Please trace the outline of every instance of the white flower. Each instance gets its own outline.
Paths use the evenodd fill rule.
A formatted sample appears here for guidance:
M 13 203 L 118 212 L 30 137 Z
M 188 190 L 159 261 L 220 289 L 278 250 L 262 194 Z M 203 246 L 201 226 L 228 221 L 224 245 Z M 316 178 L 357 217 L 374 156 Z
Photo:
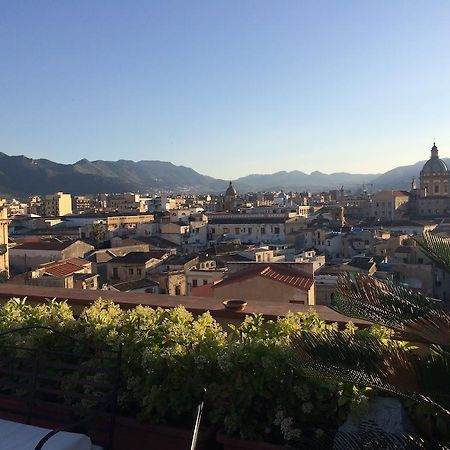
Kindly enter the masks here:
M 293 424 L 293 418 L 291 417 L 286 417 L 288 418 L 284 418 L 281 422 L 280 427 L 283 432 L 290 430 Z
M 310 402 L 306 402 L 302 404 L 301 408 L 303 413 L 308 414 L 312 412 L 314 408 L 313 404 Z

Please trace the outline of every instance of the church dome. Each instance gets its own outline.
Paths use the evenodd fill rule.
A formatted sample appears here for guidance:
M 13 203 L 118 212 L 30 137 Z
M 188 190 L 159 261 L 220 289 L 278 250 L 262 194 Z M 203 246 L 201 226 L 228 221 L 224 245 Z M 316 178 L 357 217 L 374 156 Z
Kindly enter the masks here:
M 448 173 L 448 168 L 444 161 L 439 158 L 438 154 L 438 150 L 435 144 L 434 144 L 431 150 L 431 156 L 429 160 L 424 165 L 422 170 L 422 174 L 440 173 L 444 173 L 444 174 Z
M 231 180 L 229 184 L 229 185 L 226 191 L 225 195 L 229 197 L 237 196 L 237 192 L 232 184 Z

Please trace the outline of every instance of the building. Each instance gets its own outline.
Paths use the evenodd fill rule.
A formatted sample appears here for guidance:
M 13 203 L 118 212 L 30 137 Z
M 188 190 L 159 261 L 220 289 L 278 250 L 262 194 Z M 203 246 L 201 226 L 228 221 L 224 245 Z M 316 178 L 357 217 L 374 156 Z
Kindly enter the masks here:
M 107 279 L 109 284 L 115 285 L 121 282 L 126 282 L 138 280 L 146 278 L 148 270 L 159 264 L 167 253 L 164 251 L 159 251 L 141 252 L 132 252 L 122 256 L 118 256 L 113 258 L 106 263 L 107 269 Z
M 30 272 L 14 277 L 11 282 L 15 284 L 23 284 L 41 286 L 46 286 L 81 289 L 89 289 L 94 290 L 98 289 L 98 275 L 94 273 L 94 268 L 92 262 L 79 258 L 72 258 L 66 260 L 45 264 Z
M 193 268 L 185 273 L 187 287 L 186 291 L 186 295 L 195 295 L 195 289 L 199 287 L 206 286 L 211 286 L 222 279 L 226 273 L 226 269 L 201 269 Z
M 57 239 L 37 239 L 23 242 L 10 248 L 10 263 L 11 269 L 16 273 L 28 272 L 37 268 L 41 265 L 46 263 L 59 261 L 71 258 L 84 258 L 86 254 L 94 250 L 94 246 L 79 240 L 75 241 L 64 241 Z
M 307 305 L 315 305 L 314 281 L 313 277 L 283 266 L 279 264 L 255 264 L 255 266 L 231 274 L 222 280 L 212 286 L 212 289 L 214 298 L 229 299 L 241 299 L 251 303 L 251 301 L 267 302 L 296 303 Z
M 44 215 L 49 217 L 62 216 L 68 215 L 72 214 L 72 198 L 70 194 L 63 193 L 58 191 L 57 193 L 50 195 L 45 196 L 43 207 Z
M 375 220 L 384 222 L 385 221 L 391 222 L 404 219 L 408 217 L 408 203 L 410 194 L 406 191 L 390 190 L 384 190 L 374 194 L 372 198 L 371 209 L 371 218 Z
M 232 181 L 230 181 L 229 185 L 226 191 L 224 199 L 224 210 L 227 211 L 232 211 L 236 209 L 237 195 L 237 193 L 232 183 Z
M 108 286 L 108 290 L 112 291 L 127 292 L 137 292 L 153 294 L 159 294 L 159 283 L 153 280 L 145 278 L 146 279 L 142 279 L 131 281 L 122 282 L 111 286 Z
M 418 190 L 414 179 L 411 186 L 411 193 L 413 200 L 410 210 L 411 216 L 424 217 L 441 217 L 448 216 L 450 212 L 450 204 L 449 181 L 450 174 L 447 165 L 443 160 L 439 158 L 438 149 L 435 143 L 433 143 L 430 159 L 424 165 L 420 173 L 420 187 Z
M 211 240 L 218 241 L 225 239 L 230 240 L 237 239 L 244 243 L 252 244 L 261 243 L 268 243 L 273 244 L 285 242 L 285 226 L 286 218 L 284 214 L 210 214 L 208 217 L 208 233 Z

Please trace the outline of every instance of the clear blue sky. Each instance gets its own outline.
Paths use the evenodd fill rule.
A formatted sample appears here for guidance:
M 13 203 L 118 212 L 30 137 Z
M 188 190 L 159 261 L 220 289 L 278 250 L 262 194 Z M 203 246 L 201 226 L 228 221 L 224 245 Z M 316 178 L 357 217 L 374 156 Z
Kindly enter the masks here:
M 443 156 L 450 156 L 450 1 L 386 0 L 373 1 L 187 0 L 119 0 L 0 0 L 0 151 L 67 162 L 83 159 L 157 159 L 185 165 L 215 177 L 233 178 L 250 173 L 269 173 L 280 170 L 378 172 L 427 158 L 434 136 Z

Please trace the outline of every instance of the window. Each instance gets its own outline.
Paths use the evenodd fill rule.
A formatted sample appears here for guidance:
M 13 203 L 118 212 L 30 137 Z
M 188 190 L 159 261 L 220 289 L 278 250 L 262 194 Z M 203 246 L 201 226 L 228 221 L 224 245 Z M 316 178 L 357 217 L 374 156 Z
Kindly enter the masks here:
M 439 184 L 435 184 L 434 187 L 434 193 L 439 193 Z
M 223 231 L 225 234 L 229 233 L 229 228 L 228 227 L 224 227 Z
M 192 287 L 194 288 L 198 286 L 198 282 L 197 279 L 193 279 L 192 282 Z
M 274 230 L 274 234 L 280 234 L 280 228 L 279 227 L 275 227 Z
M 266 230 L 265 227 L 261 227 L 261 234 L 263 234 L 261 235 L 266 234 Z
M 179 285 L 175 286 L 175 295 L 181 295 L 181 289 Z
M 208 284 L 208 280 L 207 279 L 203 279 L 203 285 L 207 285 Z
M 236 236 L 238 234 L 240 234 L 240 228 L 238 227 L 235 228 L 235 232 Z
M 134 269 L 133 268 L 129 268 L 128 271 L 130 275 L 133 275 L 134 273 Z
M 142 269 L 141 268 L 137 268 L 137 275 L 141 276 L 142 274 Z
M 248 234 L 252 234 L 252 228 L 251 227 L 247 229 Z
M 215 228 L 211 228 L 211 233 L 214 234 L 215 234 Z

